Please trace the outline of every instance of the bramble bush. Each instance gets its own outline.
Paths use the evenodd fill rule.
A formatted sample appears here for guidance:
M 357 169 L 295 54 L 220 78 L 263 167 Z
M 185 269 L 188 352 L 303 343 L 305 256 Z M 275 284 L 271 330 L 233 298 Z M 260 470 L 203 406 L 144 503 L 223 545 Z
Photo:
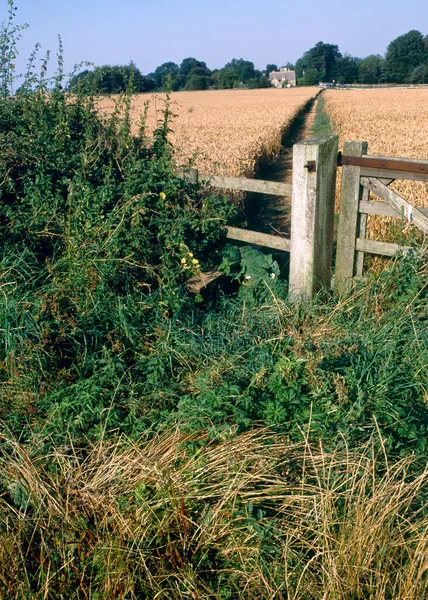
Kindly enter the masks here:
M 123 421 L 131 408 L 117 386 L 127 384 L 127 374 L 149 354 L 153 340 L 146 332 L 152 321 L 153 307 L 160 307 L 165 320 L 185 302 L 186 294 L 180 285 L 196 271 L 218 265 L 225 236 L 225 221 L 234 210 L 227 201 L 185 181 L 178 174 L 168 136 L 171 119 L 168 101 L 153 136 L 149 139 L 142 119 L 138 136 L 131 132 L 130 100 L 126 94 L 118 98 L 115 112 L 108 118 L 100 114 L 94 97 L 63 93 L 63 75 L 60 58 L 58 72 L 51 83 L 46 78 L 46 62 L 39 77 L 30 71 L 18 94 L 3 93 L 0 98 L 0 264 L 3 296 L 0 310 L 1 324 L 0 376 L 3 390 L 1 416 L 18 427 L 33 415 L 48 417 L 56 408 L 56 399 L 68 396 L 61 417 L 65 430 L 70 426 L 86 432 L 97 423 L 116 389 L 117 396 L 112 415 Z M 83 385 L 78 398 L 69 393 L 76 381 Z M 3 85 L 9 90 L 10 70 L 4 66 Z

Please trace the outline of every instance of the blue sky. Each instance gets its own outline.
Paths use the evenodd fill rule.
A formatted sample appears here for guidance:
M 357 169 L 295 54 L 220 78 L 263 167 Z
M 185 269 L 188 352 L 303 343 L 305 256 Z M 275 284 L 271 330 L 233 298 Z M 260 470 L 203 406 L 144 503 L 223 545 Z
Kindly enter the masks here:
M 388 42 L 411 29 L 419 29 L 424 35 L 428 34 L 428 0 L 327 0 L 323 1 L 301 0 L 290 2 L 282 0 L 22 0 L 17 0 L 17 22 L 30 24 L 20 43 L 19 68 L 23 68 L 35 43 L 40 41 L 43 51 L 57 49 L 57 34 L 61 35 L 64 46 L 65 65 L 68 70 L 81 61 L 90 61 L 99 64 L 126 64 L 133 60 L 144 74 L 154 70 L 159 64 L 171 60 L 178 63 L 185 57 L 192 56 L 205 61 L 210 68 L 221 67 L 232 58 L 243 58 L 253 61 L 260 70 L 272 62 L 280 65 L 294 61 L 319 41 L 338 44 L 341 52 L 363 57 L 369 54 L 384 54 Z M 7 1 L 0 0 L 2 22 L 7 17 Z

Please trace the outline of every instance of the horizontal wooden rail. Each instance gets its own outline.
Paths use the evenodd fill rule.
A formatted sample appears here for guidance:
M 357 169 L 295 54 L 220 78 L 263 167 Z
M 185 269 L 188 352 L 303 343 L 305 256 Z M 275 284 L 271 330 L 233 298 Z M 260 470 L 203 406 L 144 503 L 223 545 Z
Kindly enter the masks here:
M 208 175 L 206 174 L 199 174 L 199 180 L 207 183 L 213 187 L 227 189 L 249 192 L 262 193 L 271 195 L 291 197 L 292 193 L 292 185 L 286 183 L 244 178 L 229 177 Z
M 402 215 L 386 203 L 371 201 L 369 202 L 361 201 L 359 205 L 359 213 L 374 215 L 390 217 L 394 217 L 396 218 Z M 428 217 L 428 208 L 419 208 L 420 211 Z
M 290 252 L 291 243 L 290 239 L 282 237 L 239 228 L 231 227 L 227 227 L 227 238 L 232 240 L 244 242 L 268 248 L 274 250 L 285 251 Z
M 369 155 L 365 155 L 363 158 L 368 160 L 372 159 L 378 161 L 384 162 L 387 166 L 387 168 L 382 168 L 363 166 L 360 167 L 360 172 L 361 176 L 381 178 L 387 178 L 405 180 L 428 181 L 428 161 L 424 160 L 403 158 L 389 157 Z M 413 164 L 415 167 L 415 171 L 419 168 L 423 168 L 425 171 L 417 172 L 409 172 L 397 169 L 394 169 L 394 164 L 398 164 L 401 162 L 406 165 Z M 388 168 L 390 164 L 392 168 Z
M 338 166 L 358 166 L 364 168 L 379 169 L 382 171 L 386 170 L 404 173 L 428 174 L 428 161 L 424 160 L 390 157 L 385 157 L 365 155 L 360 157 L 352 156 L 347 156 L 340 153 L 338 155 Z
M 412 251 L 417 251 L 417 248 L 414 248 L 406 246 L 401 246 L 397 244 L 390 243 L 359 238 L 356 238 L 356 250 L 363 252 L 380 255 L 387 256 L 394 256 L 398 252 L 403 252 L 401 253 L 406 254 Z

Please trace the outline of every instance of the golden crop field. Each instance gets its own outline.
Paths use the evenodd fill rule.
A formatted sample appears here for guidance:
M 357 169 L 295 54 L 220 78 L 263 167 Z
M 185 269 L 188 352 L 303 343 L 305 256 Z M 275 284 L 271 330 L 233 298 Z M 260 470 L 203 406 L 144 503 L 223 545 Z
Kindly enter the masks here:
M 335 132 L 339 134 L 339 144 L 341 148 L 345 139 L 368 141 L 368 154 L 424 159 L 428 159 L 428 89 L 365 89 L 363 90 L 339 91 L 328 90 L 325 95 L 325 106 Z M 400 190 L 406 198 L 416 206 L 428 206 L 428 184 L 421 182 L 403 182 L 394 183 L 395 189 Z
M 171 124 L 171 139 L 174 145 L 178 162 L 183 164 L 194 156 L 196 166 L 204 173 L 220 175 L 237 176 L 253 175 L 255 167 L 259 159 L 275 155 L 279 151 L 282 134 L 305 104 L 319 92 L 318 88 L 294 88 L 288 89 L 228 90 L 171 93 L 171 108 L 175 116 Z M 150 101 L 147 122 L 148 127 L 151 131 L 161 117 L 166 95 L 159 94 L 154 96 L 140 95 L 133 97 L 132 111 L 136 128 L 144 109 L 145 102 Z M 100 108 L 105 112 L 111 112 L 113 104 L 110 99 L 100 99 Z
M 409 158 L 428 159 L 428 89 L 365 89 L 340 91 L 329 90 L 324 94 L 326 111 L 330 118 L 335 132 L 339 134 L 339 148 L 343 148 L 344 139 L 368 141 L 368 153 L 372 155 L 392 156 Z M 428 182 L 395 181 L 391 186 L 414 206 L 428 207 Z M 391 219 L 379 217 L 370 217 L 368 223 L 368 237 L 392 241 Z M 381 201 L 378 197 L 371 196 L 372 200 Z

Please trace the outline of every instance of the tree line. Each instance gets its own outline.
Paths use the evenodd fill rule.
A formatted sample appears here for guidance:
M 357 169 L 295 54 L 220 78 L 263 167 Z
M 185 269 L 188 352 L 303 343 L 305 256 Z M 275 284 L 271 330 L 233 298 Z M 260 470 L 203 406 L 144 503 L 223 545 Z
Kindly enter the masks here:
M 157 67 L 154 72 L 143 75 L 134 63 L 123 66 L 114 66 L 106 65 L 90 70 L 85 70 L 71 78 L 69 85 L 70 91 L 85 90 L 92 92 L 105 93 L 117 93 L 129 88 L 138 93 L 168 90 L 172 91 L 187 90 L 185 91 L 216 89 L 231 89 L 239 87 L 245 87 L 249 89 L 271 87 L 267 70 L 261 71 L 256 69 L 253 62 L 242 59 L 233 59 L 221 69 L 210 70 L 204 61 L 200 61 L 193 57 L 187 57 L 179 65 L 173 62 L 166 62 Z
M 144 76 L 133 61 L 128 65 L 104 65 L 91 70 L 87 69 L 72 77 L 69 83 L 70 92 L 78 90 L 104 94 L 117 93 L 130 89 L 137 93 L 160 91 L 186 91 L 216 89 L 230 89 L 244 87 L 249 89 L 270 87 L 269 72 L 278 70 L 278 66 L 270 62 L 263 71 L 256 69 L 253 62 L 247 60 L 234 58 L 221 69 L 210 70 L 205 62 L 189 56 L 179 64 L 171 61 L 163 63 L 152 72 Z M 360 58 L 340 53 L 338 45 L 319 42 L 308 50 L 297 60 L 295 65 L 287 63 L 287 67 L 296 70 L 297 85 L 317 85 L 320 81 L 347 84 L 359 83 L 363 84 L 402 83 L 422 84 L 428 82 L 428 36 L 416 30 L 412 30 L 396 38 L 388 46 L 385 56 L 375 55 Z
M 402 84 L 406 83 L 419 84 L 428 83 L 428 34 L 424 37 L 422 33 L 416 30 L 412 30 L 407 33 L 396 38 L 388 46 L 385 56 L 377 55 L 370 55 L 365 58 L 352 57 L 348 54 L 341 54 L 337 45 L 319 42 L 302 56 L 295 64 L 296 74 L 299 85 L 315 85 L 321 81 L 348 84 L 358 83 L 365 84 L 376 84 L 387 83 Z

